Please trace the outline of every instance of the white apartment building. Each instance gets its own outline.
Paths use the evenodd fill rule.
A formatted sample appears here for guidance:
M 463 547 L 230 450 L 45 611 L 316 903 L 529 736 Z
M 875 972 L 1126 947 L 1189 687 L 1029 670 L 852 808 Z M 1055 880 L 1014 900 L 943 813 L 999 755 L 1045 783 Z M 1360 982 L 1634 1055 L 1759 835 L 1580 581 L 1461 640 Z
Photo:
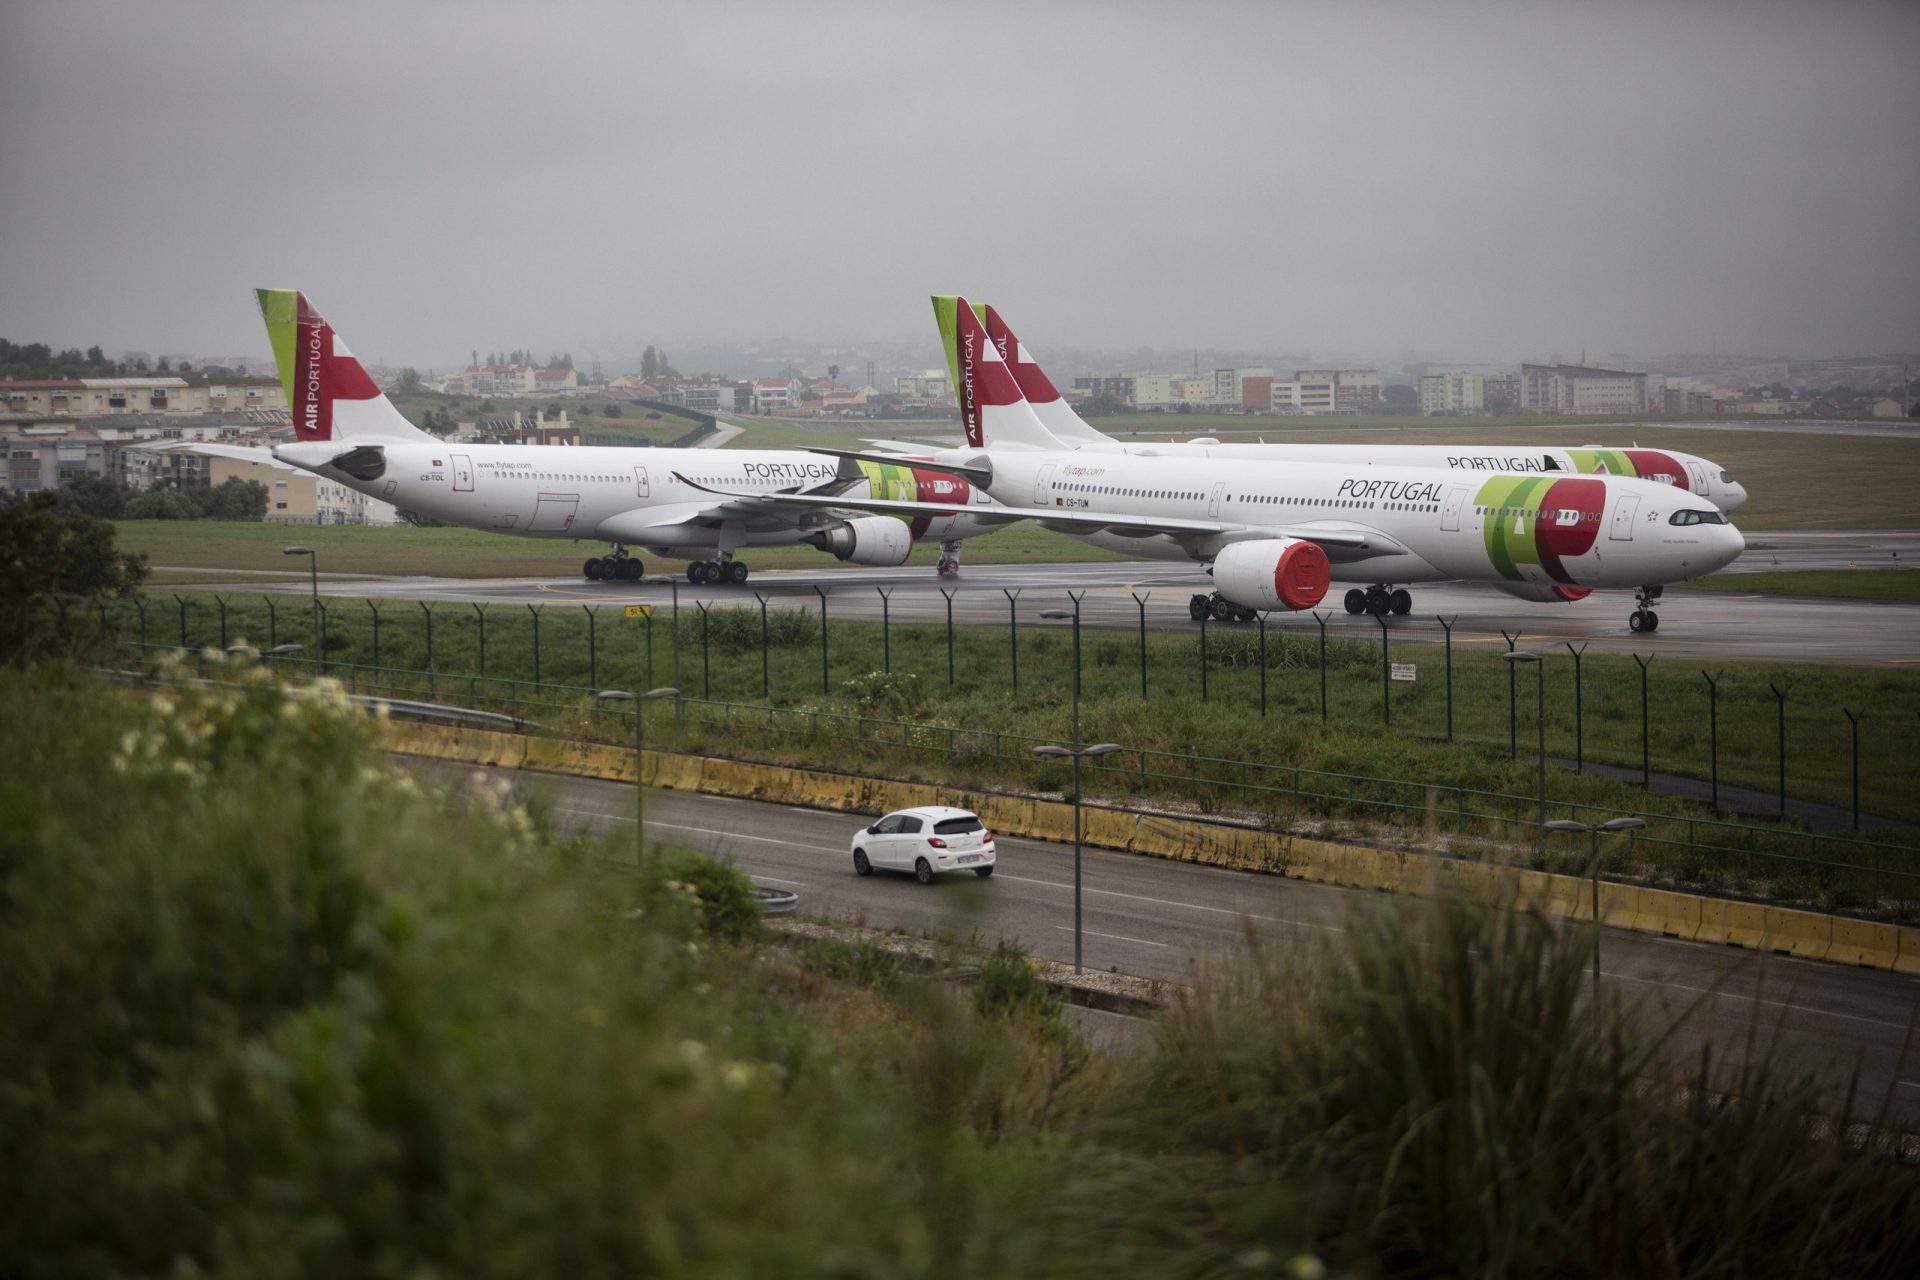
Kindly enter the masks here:
M 1477 414 L 1485 411 L 1484 376 L 1476 373 L 1460 372 L 1422 376 L 1418 383 L 1420 412 L 1427 416 L 1444 415 Z
M 193 413 L 254 410 L 283 413 L 288 409 L 283 385 L 275 378 L 190 379 L 174 375 L 42 380 L 0 380 L 0 413 L 46 417 L 90 417 L 138 413 Z
M 1544 365 L 1522 364 L 1520 374 L 1520 408 L 1525 411 L 1554 414 L 1626 414 L 1644 411 L 1647 405 L 1647 374 L 1579 365 Z

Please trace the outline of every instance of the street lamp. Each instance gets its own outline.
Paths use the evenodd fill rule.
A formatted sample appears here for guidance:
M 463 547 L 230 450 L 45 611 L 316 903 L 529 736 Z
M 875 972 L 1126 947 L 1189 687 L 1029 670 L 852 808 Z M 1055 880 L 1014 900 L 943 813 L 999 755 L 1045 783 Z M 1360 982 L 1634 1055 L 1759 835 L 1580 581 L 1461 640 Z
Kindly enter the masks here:
M 314 633 L 316 648 L 316 670 L 324 669 L 325 659 L 325 643 L 321 625 L 320 606 L 317 589 L 317 554 L 313 549 L 302 546 L 283 547 L 283 554 L 291 556 L 304 555 L 310 558 L 311 587 Z
M 1533 664 L 1536 668 L 1536 703 L 1538 775 L 1538 824 L 1544 829 L 1546 825 L 1546 763 L 1544 717 L 1544 659 L 1538 655 L 1524 651 L 1516 651 L 1502 655 L 1505 661 L 1515 664 Z M 1544 833 L 1541 837 L 1541 846 L 1544 851 Z
M 681 704 L 678 700 L 678 688 L 681 683 L 679 610 L 677 589 L 679 578 L 673 575 L 644 575 L 635 580 L 640 585 L 668 585 L 672 593 L 672 651 L 673 677 L 676 702 L 676 727 L 680 727 Z
M 644 707 L 638 705 L 634 706 L 635 722 L 636 775 L 635 798 L 636 844 L 640 857 L 644 858 Z M 680 690 L 674 686 L 653 689 L 638 695 L 622 690 L 604 690 L 594 694 L 597 702 L 633 702 L 637 704 L 647 701 L 670 697 L 678 699 Z
M 1079 744 L 1077 694 L 1077 680 L 1075 686 L 1074 741 L 1072 748 L 1048 744 L 1032 748 L 1033 756 L 1047 758 L 1071 757 L 1073 763 L 1072 781 L 1074 818 L 1073 859 L 1074 935 L 1074 965 L 1076 974 L 1082 972 L 1083 964 L 1082 849 L 1082 805 L 1081 762 L 1084 758 L 1103 756 L 1125 749 L 1116 743 L 1101 743 L 1082 748 Z
M 1592 900 L 1592 921 L 1594 929 L 1593 964 L 1593 979 L 1597 988 L 1600 973 L 1599 908 L 1599 835 L 1603 832 L 1610 833 L 1639 829 L 1646 826 L 1645 820 L 1637 817 L 1621 817 L 1597 824 L 1590 824 L 1568 819 L 1551 821 L 1544 824 L 1544 830 L 1559 833 L 1591 832 L 1590 872 Z

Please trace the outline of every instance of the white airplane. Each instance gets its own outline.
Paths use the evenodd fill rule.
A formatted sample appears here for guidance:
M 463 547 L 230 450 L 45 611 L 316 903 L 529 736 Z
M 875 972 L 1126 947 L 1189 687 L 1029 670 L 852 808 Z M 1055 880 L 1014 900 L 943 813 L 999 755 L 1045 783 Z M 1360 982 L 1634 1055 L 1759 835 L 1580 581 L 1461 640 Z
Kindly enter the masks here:
M 1748 494 L 1727 469 L 1711 459 L 1676 451 L 1610 446 L 1571 448 L 1539 445 L 1473 446 L 1312 444 L 1283 442 L 1225 443 L 1207 436 L 1183 442 L 1128 444 L 1100 432 L 1074 411 L 994 307 L 975 303 L 975 310 L 1038 418 L 1066 447 L 1084 451 L 1133 453 L 1151 456 L 1206 456 L 1296 461 L 1432 466 L 1465 471 L 1603 474 L 1638 477 L 1680 487 L 1712 502 L 1723 512 L 1733 512 L 1745 502 Z M 933 306 L 957 385 L 955 297 L 935 296 Z
M 842 464 L 807 451 L 485 445 L 443 440 L 413 427 L 382 393 L 304 294 L 291 290 L 256 291 L 294 418 L 296 441 L 272 448 L 273 458 L 417 513 L 481 530 L 525 537 L 608 541 L 612 551 L 584 561 L 586 579 L 632 580 L 641 576 L 643 562 L 628 549 L 643 546 L 658 556 L 691 559 L 686 576 L 695 583 L 744 583 L 749 567 L 735 555 L 743 547 L 811 545 L 854 565 L 891 566 L 903 563 L 916 540 L 931 536 L 947 548 L 1003 526 L 979 522 L 974 512 L 992 501 L 961 477 L 883 458 Z M 901 499 L 915 507 L 905 518 L 813 504 L 780 509 L 712 498 L 713 487 L 759 498 L 779 493 Z M 258 462 L 260 451 L 231 446 L 192 446 L 197 450 Z
M 1212 575 L 1216 593 L 1193 598 L 1194 617 L 1249 618 L 1258 610 L 1311 608 L 1322 600 L 1332 579 L 1370 585 L 1346 592 L 1349 612 L 1407 613 L 1412 596 L 1393 584 L 1457 579 L 1489 583 L 1525 600 L 1573 602 L 1604 586 L 1640 588 L 1630 626 L 1636 632 L 1658 628 L 1654 605 L 1664 585 L 1703 576 L 1729 564 L 1745 546 L 1740 533 L 1709 503 L 1673 486 L 1621 476 L 1497 472 L 1470 476 L 1444 468 L 1275 461 L 1249 457 L 1161 456 L 1075 450 L 1064 444 L 1036 415 L 977 315 L 962 299 L 955 310 L 959 396 L 969 447 L 937 451 L 928 462 L 984 488 L 1005 506 L 976 514 L 985 522 L 1029 519 L 1103 546 L 1151 557 L 1202 562 Z M 718 489 L 715 495 L 750 506 L 826 505 L 834 499 L 798 494 L 760 496 Z M 855 498 L 845 505 L 877 514 L 923 515 L 920 503 Z M 820 449 L 848 461 L 867 455 Z

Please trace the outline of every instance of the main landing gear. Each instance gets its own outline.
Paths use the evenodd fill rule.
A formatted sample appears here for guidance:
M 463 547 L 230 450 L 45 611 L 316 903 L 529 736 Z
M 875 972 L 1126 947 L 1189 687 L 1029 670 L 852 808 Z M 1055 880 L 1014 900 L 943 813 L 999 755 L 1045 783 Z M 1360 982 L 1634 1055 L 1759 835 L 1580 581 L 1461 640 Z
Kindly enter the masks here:
M 613 552 L 606 556 L 585 560 L 582 573 L 589 581 L 634 581 L 639 579 L 643 572 L 643 562 L 637 557 L 631 556 L 623 546 L 616 544 Z
M 1237 605 L 1215 592 L 1208 594 L 1194 594 L 1190 600 L 1190 617 L 1197 622 L 1209 617 L 1218 622 L 1250 622 L 1256 620 L 1257 610 Z
M 1645 585 L 1636 592 L 1636 609 L 1629 619 L 1630 630 L 1637 633 L 1658 631 L 1659 619 L 1655 609 L 1664 589 L 1662 585 Z
M 937 575 L 942 578 L 958 577 L 960 568 L 960 543 L 956 541 L 942 541 L 941 546 L 941 553 L 936 566 Z
M 1391 588 L 1384 584 L 1376 584 L 1364 589 L 1350 589 L 1345 593 L 1344 604 L 1346 612 L 1351 615 L 1369 614 L 1381 618 L 1389 614 L 1404 615 L 1411 611 L 1412 601 L 1410 593 L 1404 589 Z
M 698 585 L 717 585 L 722 583 L 736 585 L 745 583 L 749 575 L 748 565 L 728 556 L 719 561 L 696 561 L 689 563 L 686 573 L 689 582 Z

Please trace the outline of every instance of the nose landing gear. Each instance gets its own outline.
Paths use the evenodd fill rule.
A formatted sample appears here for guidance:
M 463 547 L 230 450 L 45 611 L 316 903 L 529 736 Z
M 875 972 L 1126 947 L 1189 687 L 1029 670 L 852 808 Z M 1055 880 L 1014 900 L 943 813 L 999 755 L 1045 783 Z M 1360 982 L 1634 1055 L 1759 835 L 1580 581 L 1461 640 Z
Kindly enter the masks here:
M 937 576 L 943 578 L 958 577 L 960 568 L 960 543 L 956 541 L 942 541 L 941 546 L 941 553 L 936 566 Z
M 1412 603 L 1410 592 L 1404 589 L 1396 589 L 1384 584 L 1376 584 L 1364 589 L 1351 589 L 1346 592 L 1343 601 L 1347 613 L 1351 615 L 1370 614 L 1377 617 L 1390 614 L 1405 615 L 1411 611 Z
M 1637 633 L 1658 631 L 1659 618 L 1655 610 L 1657 603 L 1663 594 L 1663 585 L 1654 584 L 1641 587 L 1636 593 L 1636 609 L 1629 619 L 1630 630 Z

